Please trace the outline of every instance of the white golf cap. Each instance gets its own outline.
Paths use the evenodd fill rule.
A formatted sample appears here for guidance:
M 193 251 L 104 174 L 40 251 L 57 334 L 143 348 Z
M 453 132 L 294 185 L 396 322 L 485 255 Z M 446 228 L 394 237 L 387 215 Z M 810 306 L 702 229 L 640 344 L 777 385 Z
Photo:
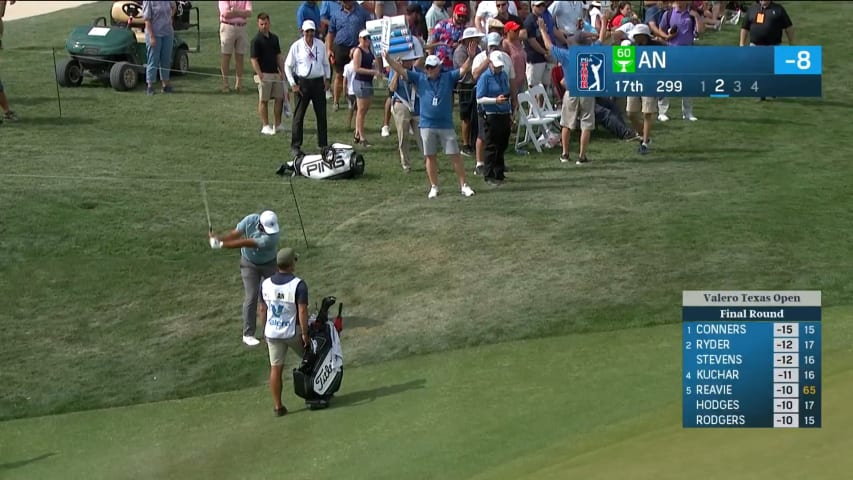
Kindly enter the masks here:
M 263 227 L 264 231 L 269 234 L 274 234 L 279 232 L 279 227 L 277 215 L 273 212 L 268 210 L 261 213 L 260 218 L 260 222 Z
M 371 36 L 369 31 L 365 29 L 359 33 L 359 38 L 368 37 L 370 37 Z
M 635 28 L 635 24 L 631 22 L 627 22 L 618 27 L 618 28 L 615 30 L 623 33 L 628 34 Z
M 491 47 L 492 46 L 501 46 L 502 38 L 500 34 L 496 32 L 491 32 L 486 37 L 487 46 Z
M 601 2 L 599 1 L 590 1 L 589 4 L 594 7 L 601 7 Z
M 505 27 L 504 23 L 500 20 L 496 18 L 492 18 L 488 20 L 487 25 L 487 29 L 497 28 L 502 29 Z
M 547 2 L 543 0 L 540 0 L 536 1 L 532 1 L 531 4 L 533 6 L 543 5 L 547 3 Z
M 499 51 L 494 51 L 489 54 L 489 59 L 493 67 L 497 68 L 505 66 L 502 53 Z
M 651 37 L 650 28 L 645 24 L 636 24 L 629 34 L 629 37 L 633 39 L 636 35 L 645 35 Z
M 629 46 L 633 45 L 633 42 L 631 40 L 625 39 L 619 44 L 622 46 Z
M 478 31 L 476 27 L 468 27 L 463 31 L 462 40 L 473 38 L 481 38 L 485 35 Z
M 315 24 L 312 20 L 308 19 L 303 21 L 301 29 L 302 29 L 302 31 L 312 30 L 316 30 L 316 28 Z
M 429 55 L 426 59 L 425 61 L 425 65 L 428 66 L 433 67 L 437 66 L 441 64 L 441 61 L 438 56 L 434 55 Z

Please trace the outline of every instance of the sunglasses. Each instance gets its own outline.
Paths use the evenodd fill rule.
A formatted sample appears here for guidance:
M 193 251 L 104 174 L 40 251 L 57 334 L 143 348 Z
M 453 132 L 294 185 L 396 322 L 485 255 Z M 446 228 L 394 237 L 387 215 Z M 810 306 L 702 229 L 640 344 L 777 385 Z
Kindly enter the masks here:
M 427 70 L 431 70 L 439 67 L 439 65 L 425 65 L 425 67 Z

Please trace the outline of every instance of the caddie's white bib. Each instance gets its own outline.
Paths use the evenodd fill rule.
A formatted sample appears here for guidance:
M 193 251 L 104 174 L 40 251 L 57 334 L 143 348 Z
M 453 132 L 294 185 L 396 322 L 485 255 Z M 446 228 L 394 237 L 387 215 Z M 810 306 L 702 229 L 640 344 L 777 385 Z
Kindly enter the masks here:
M 267 314 L 264 337 L 276 339 L 285 339 L 292 338 L 296 332 L 296 325 L 298 321 L 298 312 L 295 297 L 297 287 L 302 280 L 296 276 L 289 282 L 282 285 L 277 285 L 269 278 L 262 283 L 262 297 L 267 306 Z

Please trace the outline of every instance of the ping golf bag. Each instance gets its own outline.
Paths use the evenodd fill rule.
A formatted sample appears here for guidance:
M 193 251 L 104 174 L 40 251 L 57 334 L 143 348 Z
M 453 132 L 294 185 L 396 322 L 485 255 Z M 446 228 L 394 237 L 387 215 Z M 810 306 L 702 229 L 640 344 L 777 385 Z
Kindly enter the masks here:
M 306 406 L 311 410 L 322 409 L 328 407 L 329 401 L 340 386 L 343 375 L 343 360 L 340 342 L 339 333 L 342 329 L 342 304 L 339 305 L 338 315 L 333 322 L 328 319 L 328 310 L 336 302 L 336 298 L 332 296 L 323 298 L 321 307 L 314 322 L 309 323 L 309 331 L 308 335 L 309 343 L 305 350 L 300 367 L 293 369 L 294 393 L 305 400 Z
M 362 175 L 364 171 L 365 164 L 363 156 L 355 151 L 350 145 L 336 143 L 326 148 L 318 155 L 306 155 L 300 152 L 292 161 L 281 165 L 276 174 L 283 176 L 289 173 L 294 176 L 299 175 L 314 179 L 347 179 Z

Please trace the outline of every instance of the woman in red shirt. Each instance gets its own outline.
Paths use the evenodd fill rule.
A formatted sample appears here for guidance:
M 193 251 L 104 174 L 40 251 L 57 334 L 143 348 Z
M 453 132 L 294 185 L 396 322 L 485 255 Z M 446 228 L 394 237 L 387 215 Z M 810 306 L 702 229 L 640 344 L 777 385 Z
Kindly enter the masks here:
M 633 15 L 631 3 L 628 1 L 620 1 L 617 8 L 617 13 L 611 20 L 609 25 L 611 29 L 615 29 L 619 27 L 623 24 L 623 19 L 632 17 Z

